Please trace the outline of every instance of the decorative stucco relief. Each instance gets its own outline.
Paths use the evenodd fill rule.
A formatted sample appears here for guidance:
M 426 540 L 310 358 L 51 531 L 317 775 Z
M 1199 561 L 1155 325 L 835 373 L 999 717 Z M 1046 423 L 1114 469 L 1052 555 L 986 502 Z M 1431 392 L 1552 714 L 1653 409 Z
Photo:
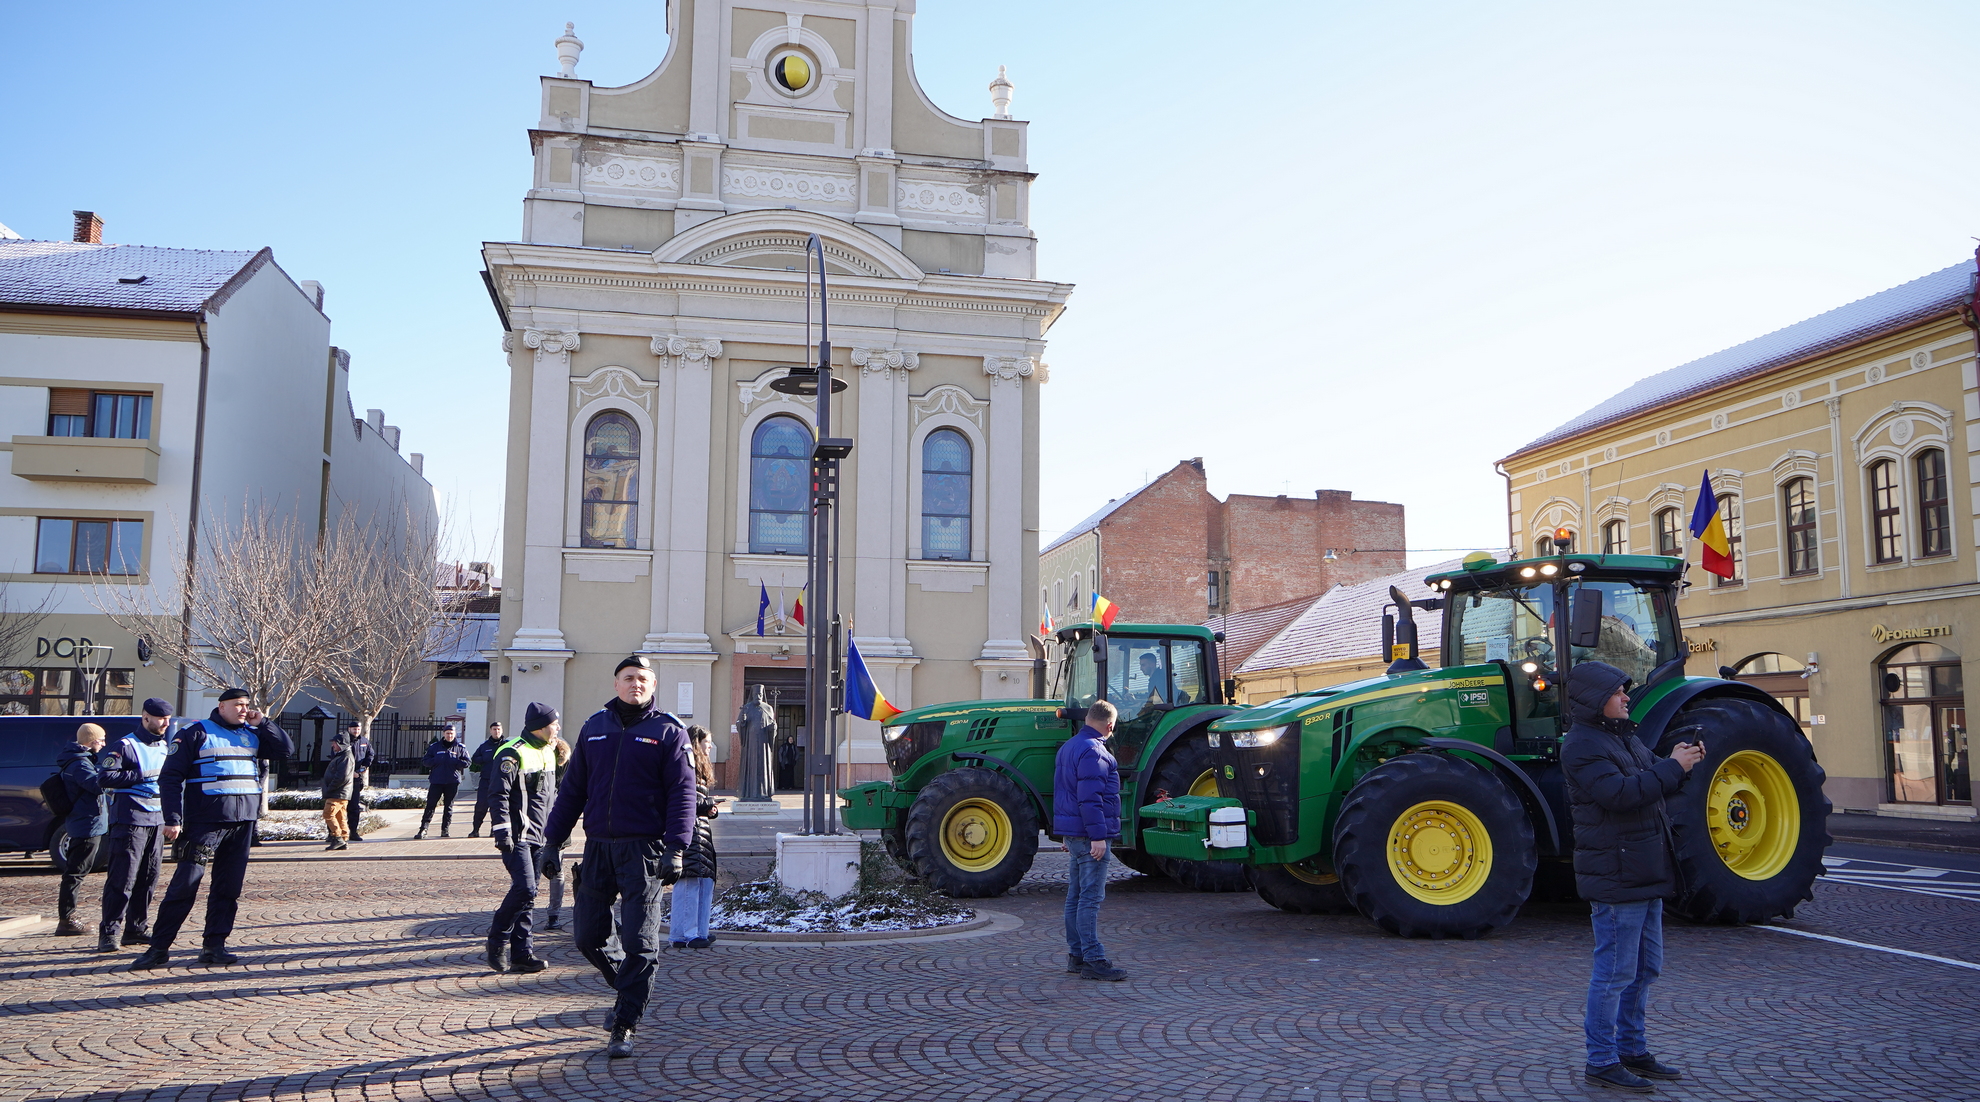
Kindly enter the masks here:
M 722 355 L 722 343 L 718 338 L 706 337 L 699 338 L 676 335 L 654 335 L 651 340 L 651 352 L 662 360 L 662 366 L 668 366 L 668 361 L 673 360 L 672 366 L 687 368 L 693 367 L 707 369 Z
M 762 197 L 799 201 L 854 202 L 856 198 L 856 181 L 855 177 L 744 167 L 730 167 L 725 165 L 723 171 L 723 191 L 725 195 L 744 197 Z
M 985 430 L 985 418 L 989 403 L 975 398 L 962 388 L 951 384 L 945 384 L 910 400 L 911 428 L 917 427 L 930 417 L 942 414 L 954 415 L 970 422 L 980 431 Z
M 784 368 L 773 368 L 753 380 L 738 380 L 737 384 L 739 400 L 746 415 L 753 403 L 782 397 L 770 389 L 771 383 L 787 374 Z
M 577 351 L 580 346 L 580 335 L 577 331 L 549 330 L 526 328 L 524 332 L 524 343 L 526 347 L 536 350 L 539 360 L 545 355 L 554 355 Z
M 606 187 L 679 192 L 680 186 L 680 163 L 653 159 L 604 156 L 589 153 L 583 168 L 583 183 Z
M 963 185 L 943 182 L 900 180 L 897 185 L 897 209 L 930 213 L 982 216 L 987 213 L 987 195 L 981 193 L 981 189 Z
M 581 404 L 607 397 L 623 398 L 650 412 L 654 412 L 654 403 L 659 384 L 641 378 L 638 374 L 624 367 L 608 366 L 597 370 L 575 383 Z
M 863 347 L 855 346 L 850 353 L 850 363 L 860 368 L 864 375 L 885 374 L 891 371 L 906 373 L 917 369 L 919 365 L 918 353 L 912 351 Z
M 1023 380 L 1032 376 L 1037 368 L 1036 361 L 1029 357 L 986 357 L 984 361 L 984 373 L 991 377 L 993 388 L 1001 384 L 1022 385 Z

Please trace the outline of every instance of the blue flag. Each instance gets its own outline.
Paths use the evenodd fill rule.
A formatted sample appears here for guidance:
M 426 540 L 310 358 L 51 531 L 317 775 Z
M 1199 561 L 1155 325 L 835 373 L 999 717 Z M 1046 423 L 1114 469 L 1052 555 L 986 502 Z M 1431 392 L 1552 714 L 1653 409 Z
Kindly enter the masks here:
M 760 595 L 758 612 L 756 622 L 756 635 L 761 636 L 765 635 L 765 615 L 770 606 L 767 590 L 767 583 L 760 582 Z

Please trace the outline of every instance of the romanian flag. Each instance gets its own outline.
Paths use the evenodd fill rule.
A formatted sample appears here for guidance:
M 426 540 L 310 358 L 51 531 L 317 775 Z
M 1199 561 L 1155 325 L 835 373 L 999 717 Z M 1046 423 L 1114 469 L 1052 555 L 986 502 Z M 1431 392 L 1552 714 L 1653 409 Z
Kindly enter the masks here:
M 845 676 L 845 711 L 856 717 L 882 723 L 900 714 L 901 710 L 892 706 L 875 685 L 854 642 L 849 637 Z
M 1054 633 L 1055 625 L 1048 606 L 1044 611 L 1039 626 L 1039 636 L 1049 637 Z
M 1113 603 L 1094 591 L 1092 595 L 1092 615 L 1090 619 L 1100 624 L 1102 630 L 1108 630 L 1119 614 L 1119 608 Z
M 798 626 L 805 626 L 805 611 L 803 601 L 803 595 L 806 589 L 801 589 L 800 595 L 796 599 L 792 615 L 793 619 Z
M 1730 543 L 1716 496 L 1713 491 L 1708 470 L 1704 474 L 1701 490 L 1695 505 L 1689 531 L 1702 544 L 1702 565 L 1705 570 L 1723 578 L 1732 578 L 1735 572 Z

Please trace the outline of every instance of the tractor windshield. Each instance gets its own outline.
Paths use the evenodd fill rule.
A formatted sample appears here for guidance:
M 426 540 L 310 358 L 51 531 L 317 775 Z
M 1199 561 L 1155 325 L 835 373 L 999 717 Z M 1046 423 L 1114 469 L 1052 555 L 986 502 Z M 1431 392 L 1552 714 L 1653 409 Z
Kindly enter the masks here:
M 1472 665 L 1501 660 L 1515 667 L 1531 661 L 1539 670 L 1552 671 L 1556 665 L 1552 626 L 1555 596 L 1551 584 L 1531 587 L 1483 590 L 1457 596 L 1452 628 L 1460 664 Z
M 1562 674 L 1557 658 L 1556 585 L 1545 584 L 1530 587 L 1483 590 L 1456 596 L 1451 628 L 1458 661 L 1464 665 L 1503 660 L 1520 672 Z M 1644 587 L 1630 581 L 1578 580 L 1564 586 L 1568 593 L 1593 590 L 1602 592 L 1602 614 L 1599 641 L 1595 647 L 1573 647 L 1570 662 L 1594 660 L 1617 666 L 1639 687 L 1658 666 L 1679 656 L 1682 645 L 1668 588 L 1661 586 Z M 1535 670 L 1519 670 L 1529 662 Z
M 1603 612 L 1598 643 L 1594 648 L 1572 646 L 1572 661 L 1603 661 L 1624 671 L 1635 686 L 1641 686 L 1656 667 L 1679 656 L 1682 644 L 1668 590 L 1664 587 L 1642 588 L 1633 582 L 1592 580 L 1575 583 L 1570 591 L 1601 590 Z
M 1093 636 L 1078 639 L 1069 649 L 1065 660 L 1066 672 L 1064 679 L 1067 689 L 1067 701 L 1070 708 L 1081 709 L 1090 707 L 1099 697 L 1099 681 Z
M 1203 642 L 1194 639 L 1104 636 L 1106 654 L 1098 655 L 1094 637 L 1081 638 L 1068 649 L 1063 668 L 1067 704 L 1074 708 L 1087 708 L 1103 696 L 1099 660 L 1105 658 L 1104 698 L 1115 704 L 1124 719 L 1136 715 L 1160 712 L 1176 707 L 1210 702 L 1210 691 Z

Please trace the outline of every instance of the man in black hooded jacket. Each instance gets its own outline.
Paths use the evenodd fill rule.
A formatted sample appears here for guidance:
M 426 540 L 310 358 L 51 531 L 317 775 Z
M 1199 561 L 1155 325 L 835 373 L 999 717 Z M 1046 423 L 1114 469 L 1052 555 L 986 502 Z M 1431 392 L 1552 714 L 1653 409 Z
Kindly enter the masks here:
M 1595 944 L 1584 1026 L 1587 1049 L 1586 1083 L 1644 1094 L 1654 1089 L 1646 1078 L 1676 1080 L 1682 1075 L 1649 1054 L 1644 1032 L 1648 989 L 1662 969 L 1662 901 L 1677 891 L 1676 862 L 1664 800 L 1676 794 L 1705 752 L 1702 742 L 1679 742 L 1668 758 L 1658 759 L 1637 737 L 1629 714 L 1629 678 L 1617 667 L 1596 661 L 1576 663 L 1566 683 L 1572 725 L 1562 745 L 1562 763 L 1574 827 L 1574 863 L 1578 893 L 1591 903 Z

